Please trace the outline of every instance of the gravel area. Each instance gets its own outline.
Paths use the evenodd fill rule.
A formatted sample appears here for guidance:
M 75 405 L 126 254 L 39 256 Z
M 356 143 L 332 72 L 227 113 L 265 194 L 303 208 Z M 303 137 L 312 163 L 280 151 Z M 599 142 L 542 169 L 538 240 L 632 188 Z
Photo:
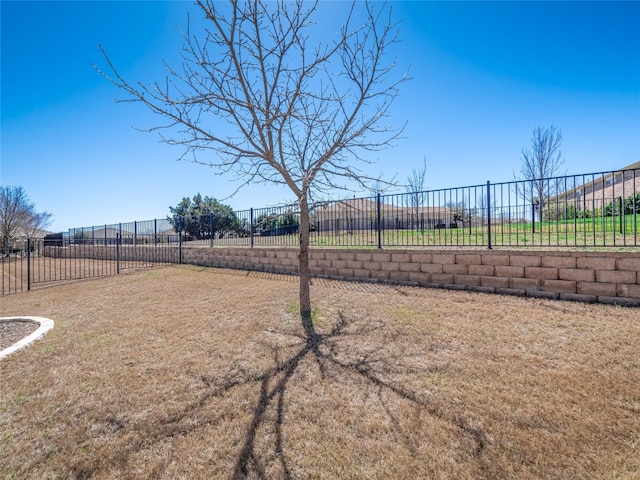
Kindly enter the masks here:
M 9 347 L 35 331 L 40 327 L 38 323 L 26 320 L 19 320 L 1 321 L 0 319 L 0 350 L 2 350 Z

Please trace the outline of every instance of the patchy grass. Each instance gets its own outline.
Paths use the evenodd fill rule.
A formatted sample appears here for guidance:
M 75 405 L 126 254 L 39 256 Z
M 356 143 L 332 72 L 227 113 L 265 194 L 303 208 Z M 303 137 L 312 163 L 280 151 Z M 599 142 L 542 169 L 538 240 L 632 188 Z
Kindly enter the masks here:
M 316 280 L 312 292 L 317 313 L 313 321 L 321 337 L 318 346 L 307 343 L 296 315 L 297 279 L 284 276 L 187 267 L 163 268 L 56 286 L 2 298 L 1 316 L 34 315 L 54 318 L 57 327 L 36 344 L 0 362 L 0 476 L 4 478 L 160 478 L 282 478 L 365 479 L 376 478 L 537 479 L 640 478 L 640 314 L 634 309 L 438 290 Z

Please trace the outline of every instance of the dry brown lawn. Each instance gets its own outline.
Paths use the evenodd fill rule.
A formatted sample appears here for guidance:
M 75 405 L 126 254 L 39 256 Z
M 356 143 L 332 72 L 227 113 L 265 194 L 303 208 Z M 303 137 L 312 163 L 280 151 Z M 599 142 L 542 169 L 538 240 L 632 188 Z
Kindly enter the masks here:
M 297 318 L 297 285 L 294 277 L 182 266 L 172 266 L 49 287 L 1 298 L 1 316 L 34 315 L 53 318 L 56 327 L 31 347 L 0 361 L 0 477 L 12 479 L 143 479 L 278 478 L 307 479 L 640 479 L 640 315 L 637 309 L 409 287 L 318 281 L 311 287 L 315 305 L 315 326 L 323 334 L 318 348 L 309 347 Z

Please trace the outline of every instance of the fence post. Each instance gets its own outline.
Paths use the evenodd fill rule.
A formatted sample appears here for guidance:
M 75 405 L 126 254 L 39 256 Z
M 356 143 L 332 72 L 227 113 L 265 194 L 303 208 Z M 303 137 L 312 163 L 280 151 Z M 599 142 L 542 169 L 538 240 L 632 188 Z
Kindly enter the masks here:
M 27 290 L 30 291 L 31 287 L 31 238 L 27 238 Z
M 376 221 L 377 237 L 377 248 L 380 249 L 382 248 L 381 224 L 381 195 L 379 192 L 377 195 Z
M 532 234 L 535 234 L 535 223 L 536 205 L 534 201 L 531 205 L 532 205 Z
M 154 219 L 154 246 L 157 246 L 158 242 L 157 225 L 157 219 Z
M 491 219 L 491 194 L 490 181 L 487 181 L 487 223 L 488 245 L 488 249 L 492 249 L 492 242 Z
M 121 233 L 117 233 L 116 236 L 116 273 L 119 274 L 120 272 L 120 249 L 121 237 Z
M 250 248 L 254 248 L 254 213 L 253 208 L 250 208 Z

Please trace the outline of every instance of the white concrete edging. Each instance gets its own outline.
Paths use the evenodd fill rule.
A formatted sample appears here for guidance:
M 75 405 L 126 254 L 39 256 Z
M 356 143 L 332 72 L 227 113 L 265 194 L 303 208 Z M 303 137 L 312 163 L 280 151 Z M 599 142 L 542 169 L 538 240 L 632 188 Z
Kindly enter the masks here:
M 41 337 L 54 327 L 54 321 L 45 317 L 25 316 L 18 316 L 16 317 L 0 317 L 0 322 L 9 321 L 24 320 L 39 323 L 40 326 L 32 333 L 26 337 L 1 351 L 0 352 L 0 359 L 8 356 L 11 354 L 28 346 L 33 342 Z

